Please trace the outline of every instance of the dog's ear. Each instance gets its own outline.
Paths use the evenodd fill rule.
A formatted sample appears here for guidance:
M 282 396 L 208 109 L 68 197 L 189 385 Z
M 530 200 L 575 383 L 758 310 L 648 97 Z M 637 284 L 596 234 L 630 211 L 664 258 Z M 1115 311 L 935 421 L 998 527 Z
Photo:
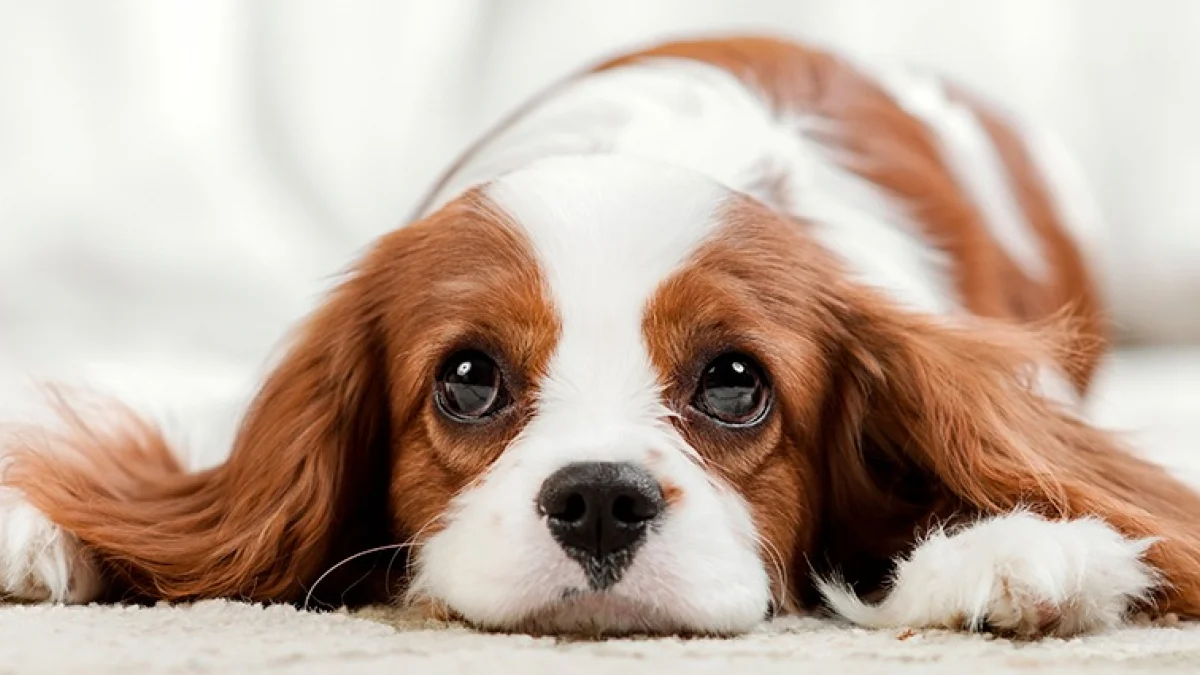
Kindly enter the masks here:
M 1064 349 L 1080 343 L 1058 319 L 1034 329 L 976 319 L 936 320 L 896 310 L 877 298 L 862 298 L 837 309 L 841 351 L 837 372 L 841 381 L 829 402 L 831 423 L 825 443 L 829 485 L 825 542 L 835 563 L 880 564 L 913 541 L 914 533 L 932 521 L 1029 508 L 1056 519 L 1098 515 L 1128 536 L 1161 538 L 1148 552 L 1149 560 L 1166 575 L 1168 609 L 1190 613 L 1200 612 L 1200 497 L 1159 467 L 1137 457 L 1109 433 L 1089 424 L 1072 406 L 1049 397 L 1042 390 L 1043 368 L 1071 357 Z M 885 571 L 878 567 L 859 570 L 868 577 Z
M 386 536 L 388 462 L 391 434 L 384 348 L 374 293 L 378 284 L 369 262 L 347 278 L 305 324 L 289 350 L 264 382 L 240 427 L 227 463 L 195 475 L 184 472 L 157 429 L 129 414 L 118 420 L 107 410 L 102 426 L 62 405 L 67 431 L 53 439 L 40 435 L 12 450 L 4 483 L 19 490 L 54 522 L 77 535 L 123 592 L 159 599 L 177 600 L 208 597 L 234 597 L 258 600 L 294 600 L 333 562 L 377 543 L 372 537 Z

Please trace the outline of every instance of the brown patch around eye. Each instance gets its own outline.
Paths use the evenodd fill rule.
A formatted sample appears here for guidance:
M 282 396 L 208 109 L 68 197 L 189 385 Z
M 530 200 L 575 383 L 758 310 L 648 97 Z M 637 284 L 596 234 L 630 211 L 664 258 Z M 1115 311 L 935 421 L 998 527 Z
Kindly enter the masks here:
M 648 306 L 642 329 L 667 402 L 680 414 L 673 420 L 681 434 L 704 459 L 703 468 L 739 494 L 750 509 L 762 547 L 761 557 L 775 584 L 793 593 L 799 580 L 793 571 L 813 541 L 819 507 L 820 489 L 812 430 L 819 426 L 820 404 L 826 382 L 825 363 L 820 348 L 827 327 L 815 297 L 822 290 L 822 276 L 835 274 L 825 255 L 803 239 L 801 226 L 748 199 L 733 202 L 726 214 L 724 228 L 663 284 Z M 760 363 L 771 389 L 771 409 L 762 422 L 742 428 L 720 424 L 692 406 L 702 367 L 729 351 L 744 352 Z
M 400 422 L 395 430 L 391 496 L 397 532 L 406 536 L 433 531 L 453 496 L 485 472 L 527 423 L 560 329 L 555 309 L 547 296 L 537 261 L 524 236 L 478 194 L 461 198 L 427 219 L 409 226 L 408 239 L 421 239 L 422 256 L 387 283 L 406 294 L 389 308 L 391 343 L 404 357 L 393 359 L 392 395 Z M 439 409 L 435 399 L 437 370 L 454 354 L 465 349 L 480 351 L 497 364 L 509 401 L 494 414 L 469 424 L 450 419 Z

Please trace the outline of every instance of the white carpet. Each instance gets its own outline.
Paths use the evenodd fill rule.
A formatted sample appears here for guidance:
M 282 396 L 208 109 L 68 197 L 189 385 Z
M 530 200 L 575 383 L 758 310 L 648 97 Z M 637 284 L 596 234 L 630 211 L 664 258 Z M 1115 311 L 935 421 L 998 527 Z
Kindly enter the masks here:
M 853 672 L 859 675 L 874 673 L 1051 672 L 1124 673 L 1138 671 L 1195 672 L 1200 665 L 1200 625 L 1171 628 L 1131 628 L 1100 636 L 1029 643 L 944 632 L 864 631 L 812 619 L 781 619 L 748 636 L 725 640 L 637 639 L 600 642 L 475 633 L 459 626 L 438 626 L 406 620 L 399 612 L 377 609 L 362 613 L 375 621 L 342 614 L 307 614 L 282 606 L 266 608 L 218 601 L 174 608 L 12 606 L 0 609 L 0 673 L 211 673 L 258 672 L 283 673 L 349 673 L 382 672 L 434 674 L 463 672 L 564 673 L 620 672 L 624 674 L 690 672 L 774 674 Z

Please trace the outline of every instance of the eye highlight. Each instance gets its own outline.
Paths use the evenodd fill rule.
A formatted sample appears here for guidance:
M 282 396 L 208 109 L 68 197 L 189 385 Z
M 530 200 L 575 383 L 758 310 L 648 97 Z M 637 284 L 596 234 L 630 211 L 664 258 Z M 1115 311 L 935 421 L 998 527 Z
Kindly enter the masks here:
M 443 364 L 437 376 L 435 399 L 442 412 L 453 419 L 461 421 L 476 421 L 495 413 L 507 405 L 508 399 L 501 371 L 493 359 L 480 351 L 464 350 L 452 354 Z
M 737 427 L 751 426 L 761 421 L 769 410 L 770 397 L 765 375 L 761 366 L 748 355 L 736 352 L 728 352 L 719 356 L 705 366 L 701 374 L 692 404 L 694 408 L 723 425 Z

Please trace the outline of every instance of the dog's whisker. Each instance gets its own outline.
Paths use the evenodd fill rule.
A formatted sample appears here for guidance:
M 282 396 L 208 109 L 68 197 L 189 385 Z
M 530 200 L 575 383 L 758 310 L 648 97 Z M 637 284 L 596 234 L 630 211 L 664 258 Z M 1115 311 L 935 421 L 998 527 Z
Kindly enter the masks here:
M 779 586 L 773 614 L 782 611 L 786 604 L 788 592 L 788 577 L 783 558 L 777 547 L 765 538 L 760 535 L 756 536 L 757 542 L 769 556 L 772 565 L 775 569 Z
M 406 579 L 411 579 L 412 566 L 415 556 L 411 554 L 425 545 L 425 542 L 421 540 L 425 532 L 440 520 L 440 516 L 435 516 L 429 520 L 416 531 L 408 540 L 408 545 L 412 550 L 406 562 L 404 574 Z M 390 592 L 391 588 L 390 575 L 397 556 L 402 549 L 397 549 L 391 556 L 385 575 L 385 588 Z
M 412 543 L 396 543 L 375 547 L 361 551 L 345 558 L 333 565 L 320 575 L 308 590 L 302 607 L 307 612 L 310 602 L 315 591 L 322 581 L 330 574 L 346 564 L 352 561 L 367 555 L 393 549 L 402 549 L 411 547 Z

